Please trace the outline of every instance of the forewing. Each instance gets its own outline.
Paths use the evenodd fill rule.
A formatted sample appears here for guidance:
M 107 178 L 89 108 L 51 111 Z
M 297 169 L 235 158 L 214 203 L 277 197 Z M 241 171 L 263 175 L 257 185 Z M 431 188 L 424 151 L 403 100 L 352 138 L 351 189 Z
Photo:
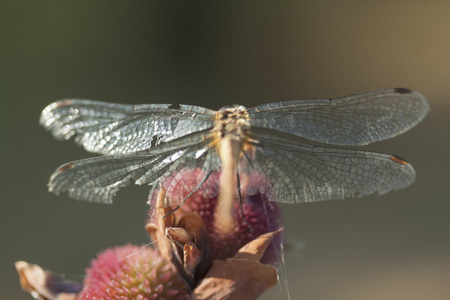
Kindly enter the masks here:
M 75 141 L 84 147 L 87 151 L 102 154 L 115 154 L 128 153 L 147 149 L 160 143 L 173 140 L 187 134 L 207 129 L 213 126 L 215 112 L 201 107 L 185 105 L 181 105 L 179 109 L 172 109 L 169 104 L 155 104 L 129 105 L 77 99 L 67 99 L 52 103 L 43 110 L 39 122 L 58 139 L 69 139 L 76 134 Z
M 119 189 L 133 181 L 137 184 L 155 184 L 176 171 L 186 168 L 212 168 L 214 156 L 209 155 L 210 159 L 206 160 L 210 151 L 216 151 L 208 146 L 211 140 L 198 133 L 191 136 L 184 137 L 161 145 L 154 148 L 133 153 L 108 155 L 75 161 L 65 164 L 57 169 L 51 177 L 49 184 L 49 190 L 55 193 L 68 192 L 69 196 L 78 200 L 106 203 L 111 203 L 113 197 Z
M 403 188 L 414 182 L 415 178 L 415 173 L 413 168 L 410 164 L 398 157 L 382 153 L 313 146 L 270 136 L 260 137 L 261 147 L 256 151 L 253 164 L 255 169 L 267 175 L 268 179 L 267 185 L 271 185 L 272 189 L 270 200 L 287 203 L 299 203 L 325 200 L 342 199 L 348 197 L 359 197 L 376 193 L 382 194 Z
M 258 128 L 266 128 L 280 131 L 323 143 L 339 145 L 363 145 L 393 137 L 406 131 L 421 121 L 429 110 L 429 105 L 424 96 L 417 92 L 401 88 L 374 91 L 351 96 L 332 99 L 317 99 L 285 101 L 260 105 L 249 109 L 250 123 L 254 131 L 258 131 Z

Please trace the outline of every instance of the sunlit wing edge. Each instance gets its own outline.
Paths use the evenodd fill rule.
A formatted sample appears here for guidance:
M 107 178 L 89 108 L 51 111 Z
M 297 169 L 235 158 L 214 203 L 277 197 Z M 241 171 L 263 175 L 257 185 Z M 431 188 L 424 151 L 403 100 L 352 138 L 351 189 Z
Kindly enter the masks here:
M 53 103 L 46 107 L 41 114 L 40 124 L 52 133 L 58 140 L 69 139 L 76 135 L 75 142 L 84 147 L 87 151 L 106 155 L 113 154 L 129 153 L 147 149 L 163 142 L 167 142 L 189 134 L 211 128 L 214 123 L 214 111 L 191 105 L 183 105 L 175 109 L 169 104 L 153 104 L 129 105 L 77 99 L 65 99 Z
M 364 145 L 396 136 L 405 132 L 420 122 L 430 110 L 429 105 L 425 97 L 418 92 L 402 88 L 394 88 L 374 91 L 350 96 L 331 99 L 319 99 L 291 100 L 260 105 L 249 109 L 250 123 L 254 130 L 266 128 L 276 130 L 323 143 L 338 145 Z

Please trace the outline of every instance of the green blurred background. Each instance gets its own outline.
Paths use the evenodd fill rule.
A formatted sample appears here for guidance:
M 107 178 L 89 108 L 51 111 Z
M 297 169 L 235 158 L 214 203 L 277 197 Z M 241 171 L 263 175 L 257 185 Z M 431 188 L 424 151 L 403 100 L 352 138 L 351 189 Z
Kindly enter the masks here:
M 58 142 L 37 123 L 41 110 L 51 102 L 64 97 L 75 97 L 126 103 L 180 103 L 200 105 L 215 109 L 234 103 L 250 106 L 278 100 L 340 96 L 388 87 L 405 87 L 421 91 L 429 100 L 432 110 L 423 122 L 405 135 L 363 148 L 400 155 L 412 163 L 417 173 L 417 182 L 409 188 L 382 196 L 283 207 L 287 238 L 286 263 L 292 299 L 350 299 L 450 299 L 449 149 L 450 73 L 450 1 L 240 1 L 30 1 L 0 1 L 0 89 L 1 259 L 2 299 L 31 299 L 29 295 L 21 291 L 13 264 L 17 260 L 26 260 L 80 281 L 89 262 L 101 249 L 130 242 L 140 244 L 148 241 L 143 227 L 146 216 L 148 187 L 133 187 L 120 191 L 112 206 L 73 201 L 64 196 L 57 197 L 47 192 L 46 184 L 52 171 L 64 162 L 91 156 L 72 142 Z M 284 297 L 275 287 L 264 299 Z

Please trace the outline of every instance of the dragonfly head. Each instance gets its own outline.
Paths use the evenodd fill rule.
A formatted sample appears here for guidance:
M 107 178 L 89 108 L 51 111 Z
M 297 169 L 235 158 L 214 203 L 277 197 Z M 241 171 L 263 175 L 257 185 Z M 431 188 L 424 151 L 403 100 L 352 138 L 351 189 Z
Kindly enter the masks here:
M 228 105 L 223 107 L 218 110 L 220 112 L 229 110 L 228 111 L 240 110 L 243 111 L 241 110 L 246 110 L 246 106 L 245 108 L 244 106 L 235 104 L 236 105 Z

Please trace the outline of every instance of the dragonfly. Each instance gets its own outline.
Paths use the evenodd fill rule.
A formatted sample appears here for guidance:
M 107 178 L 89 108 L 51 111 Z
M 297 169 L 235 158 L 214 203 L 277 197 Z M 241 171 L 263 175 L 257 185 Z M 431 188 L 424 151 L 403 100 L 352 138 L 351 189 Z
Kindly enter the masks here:
M 418 92 L 404 88 L 393 88 L 373 91 L 340 98 L 292 100 L 264 104 L 249 108 L 237 105 L 225 107 L 217 111 L 192 105 L 151 104 L 129 105 L 77 99 L 65 99 L 52 103 L 43 110 L 40 119 L 40 124 L 50 131 L 56 139 L 65 140 L 75 137 L 75 142 L 88 151 L 102 155 L 64 164 L 55 170 L 48 185 L 50 191 L 57 194 L 65 192 L 73 199 L 112 204 L 112 199 L 119 189 L 133 182 L 138 185 L 149 184 L 154 189 L 165 179 L 183 169 L 202 168 L 204 176 L 198 179 L 199 186 L 206 181 L 211 173 L 218 171 L 233 176 L 250 176 L 256 172 L 265 175 L 266 181 L 260 188 L 270 188 L 269 200 L 284 203 L 298 203 L 358 197 L 376 193 L 381 194 L 406 187 L 415 181 L 415 171 L 407 161 L 395 155 L 346 148 L 345 146 L 360 146 L 394 137 L 408 130 L 420 122 L 430 109 L 425 97 Z

